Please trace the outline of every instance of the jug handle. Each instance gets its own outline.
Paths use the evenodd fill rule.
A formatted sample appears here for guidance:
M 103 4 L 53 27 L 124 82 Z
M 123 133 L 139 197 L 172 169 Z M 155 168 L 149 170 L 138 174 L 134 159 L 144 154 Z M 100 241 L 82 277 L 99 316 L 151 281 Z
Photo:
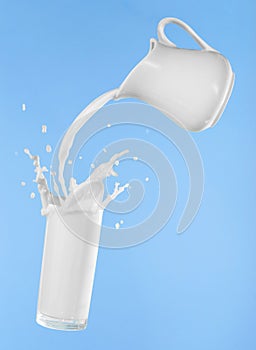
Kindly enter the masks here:
M 205 50 L 213 51 L 217 52 L 217 51 L 206 43 L 191 27 L 184 22 L 176 18 L 172 18 L 171 16 L 170 18 L 166 17 L 168 18 L 163 18 L 158 24 L 157 30 L 159 41 L 159 42 L 172 47 L 176 47 L 176 46 L 173 42 L 168 39 L 164 31 L 166 25 L 170 23 L 173 23 L 181 27 L 190 34 L 195 41 Z

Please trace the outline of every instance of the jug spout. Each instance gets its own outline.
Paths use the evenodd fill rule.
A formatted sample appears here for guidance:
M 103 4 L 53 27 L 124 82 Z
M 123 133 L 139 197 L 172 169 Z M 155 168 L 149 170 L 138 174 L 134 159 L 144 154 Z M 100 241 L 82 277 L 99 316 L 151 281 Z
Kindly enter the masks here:
M 150 48 L 148 53 L 128 75 L 120 87 L 114 99 L 129 98 L 136 98 L 151 105 L 160 110 L 181 127 L 190 131 L 200 131 L 215 125 L 217 121 L 220 117 L 227 103 L 231 93 L 234 81 L 234 75 L 229 61 L 222 55 L 203 41 L 186 23 L 174 18 L 168 18 L 161 20 L 158 26 L 158 40 L 154 39 L 150 39 Z M 202 50 L 195 50 L 178 48 L 168 39 L 164 33 L 164 26 L 169 23 L 175 23 L 179 25 L 189 32 L 202 48 Z

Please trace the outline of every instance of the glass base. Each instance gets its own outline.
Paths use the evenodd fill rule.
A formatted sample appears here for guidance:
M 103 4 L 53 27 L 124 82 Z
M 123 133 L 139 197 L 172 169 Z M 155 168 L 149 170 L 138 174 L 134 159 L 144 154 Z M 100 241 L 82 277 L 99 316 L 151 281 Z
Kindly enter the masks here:
M 66 319 L 62 319 L 51 317 L 42 313 L 38 312 L 36 318 L 36 322 L 41 326 L 57 330 L 70 331 L 77 331 L 85 329 L 87 325 L 87 320 L 82 320 Z

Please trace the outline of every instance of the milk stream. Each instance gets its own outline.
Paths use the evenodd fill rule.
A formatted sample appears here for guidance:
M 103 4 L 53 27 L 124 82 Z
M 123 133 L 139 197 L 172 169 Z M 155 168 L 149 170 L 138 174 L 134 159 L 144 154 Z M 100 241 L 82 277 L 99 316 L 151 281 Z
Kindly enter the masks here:
M 64 170 L 65 164 L 69 155 L 70 150 L 72 147 L 75 137 L 78 132 L 89 119 L 100 109 L 108 102 L 113 99 L 116 95 L 119 89 L 114 89 L 102 95 L 96 99 L 85 108 L 77 117 L 73 122 L 67 131 L 63 138 L 60 146 L 58 155 L 59 163 L 59 182 L 63 193 L 66 198 L 68 194 L 66 187 L 64 177 Z M 108 124 L 109 128 L 112 125 Z

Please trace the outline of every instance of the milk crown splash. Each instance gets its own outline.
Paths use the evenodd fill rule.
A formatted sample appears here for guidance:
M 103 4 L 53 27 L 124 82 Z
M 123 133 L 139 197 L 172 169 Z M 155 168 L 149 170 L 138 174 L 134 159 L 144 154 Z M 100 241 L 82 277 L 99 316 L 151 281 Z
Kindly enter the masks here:
M 66 213 L 85 212 L 92 214 L 96 213 L 99 210 L 104 210 L 111 201 L 113 200 L 129 186 L 128 183 L 120 187 L 120 183 L 116 182 L 114 190 L 112 194 L 109 194 L 104 200 L 104 180 L 110 176 L 118 176 L 118 175 L 113 168 L 117 160 L 129 152 L 129 150 L 125 150 L 112 156 L 109 161 L 101 164 L 96 168 L 93 171 L 87 179 L 80 184 L 77 184 L 75 178 L 71 177 L 70 181 L 69 192 L 66 197 L 61 197 L 58 185 L 57 185 L 54 174 L 52 172 L 54 190 L 58 196 L 54 196 L 50 190 L 46 179 L 44 175 L 48 170 L 45 166 L 41 167 L 40 163 L 40 159 L 38 155 L 32 155 L 30 151 L 25 147 L 24 152 L 33 160 L 33 164 L 35 167 L 36 177 L 34 181 L 38 184 L 38 189 L 42 203 L 42 207 L 41 211 L 42 215 L 47 215 L 53 205 L 58 206 L 61 213 L 66 214 Z

